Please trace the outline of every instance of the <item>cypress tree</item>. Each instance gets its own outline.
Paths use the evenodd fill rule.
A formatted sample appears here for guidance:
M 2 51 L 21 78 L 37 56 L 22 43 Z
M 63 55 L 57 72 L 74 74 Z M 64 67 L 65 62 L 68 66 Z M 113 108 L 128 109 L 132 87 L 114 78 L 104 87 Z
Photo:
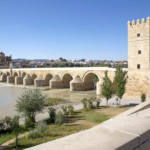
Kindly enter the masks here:
M 122 70 L 119 66 L 118 66 L 115 73 L 114 81 L 113 86 L 114 84 L 114 92 L 120 100 L 121 100 L 125 92 L 125 88 L 127 80 L 127 72 Z
M 105 75 L 103 79 L 102 90 L 102 96 L 106 98 L 107 102 L 107 106 L 108 105 L 108 101 L 112 96 L 113 92 L 112 91 L 112 83 L 108 76 L 108 72 L 106 71 L 105 70 Z

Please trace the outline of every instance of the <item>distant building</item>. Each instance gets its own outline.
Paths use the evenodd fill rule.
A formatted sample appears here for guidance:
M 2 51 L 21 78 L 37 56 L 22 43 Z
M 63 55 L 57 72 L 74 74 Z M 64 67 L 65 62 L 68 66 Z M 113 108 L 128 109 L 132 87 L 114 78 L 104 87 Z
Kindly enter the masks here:
M 5 56 L 5 53 L 1 52 L 0 53 L 0 65 L 3 66 L 8 66 L 12 61 L 12 60 L 11 56 Z

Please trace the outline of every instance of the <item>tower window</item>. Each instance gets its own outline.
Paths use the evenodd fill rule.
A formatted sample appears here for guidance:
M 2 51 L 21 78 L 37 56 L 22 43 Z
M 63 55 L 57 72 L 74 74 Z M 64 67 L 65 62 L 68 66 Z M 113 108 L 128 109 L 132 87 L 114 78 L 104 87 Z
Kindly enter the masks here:
M 138 50 L 138 54 L 141 54 L 141 50 Z
M 140 37 L 140 33 L 137 33 L 137 37 Z
M 140 64 L 137 64 L 137 69 L 140 69 Z

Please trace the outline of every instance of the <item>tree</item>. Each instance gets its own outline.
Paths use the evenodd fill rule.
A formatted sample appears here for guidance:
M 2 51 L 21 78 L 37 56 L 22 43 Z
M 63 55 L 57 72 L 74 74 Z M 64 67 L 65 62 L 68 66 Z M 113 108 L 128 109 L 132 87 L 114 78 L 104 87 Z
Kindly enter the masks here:
M 141 95 L 141 102 L 145 102 L 146 98 L 146 96 L 143 92 Z
M 105 75 L 103 79 L 102 90 L 102 96 L 106 98 L 107 102 L 107 106 L 108 105 L 108 101 L 112 96 L 113 92 L 112 91 L 112 83 L 108 76 L 107 70 L 106 72 L 105 70 Z
M 15 135 L 16 141 L 15 139 L 16 143 L 16 149 L 18 146 L 18 136 L 20 131 L 19 120 L 19 116 L 15 116 L 12 120 L 12 130 Z
M 42 95 L 41 91 L 37 89 L 32 89 L 34 90 L 25 90 L 21 96 L 21 98 L 20 96 L 18 101 L 17 99 L 17 103 L 16 105 L 17 111 L 23 114 L 25 118 L 25 119 L 29 120 L 34 123 L 35 123 L 35 117 L 37 112 L 41 112 L 44 108 L 44 104 L 45 102 L 46 96 Z
M 50 123 L 54 123 L 55 122 L 56 114 L 56 109 L 53 107 L 49 107 L 48 110 L 49 115 L 50 119 Z
M 119 66 L 118 66 L 115 73 L 114 81 L 113 86 L 114 84 L 114 92 L 120 100 L 121 100 L 125 92 L 125 88 L 127 80 L 127 72 L 122 70 Z

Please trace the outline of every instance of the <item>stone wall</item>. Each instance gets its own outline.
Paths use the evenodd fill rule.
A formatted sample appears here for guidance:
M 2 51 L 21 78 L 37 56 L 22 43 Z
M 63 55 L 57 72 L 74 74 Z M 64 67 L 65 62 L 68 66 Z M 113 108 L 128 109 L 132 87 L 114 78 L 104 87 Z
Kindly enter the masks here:
M 145 93 L 148 99 L 150 95 L 149 93 L 150 87 L 150 81 L 149 76 L 150 78 L 150 72 L 146 71 L 148 72 L 140 71 L 131 71 L 129 72 L 128 73 L 128 78 L 126 88 L 126 92 L 124 96 L 124 97 L 135 98 L 140 98 L 142 93 Z

